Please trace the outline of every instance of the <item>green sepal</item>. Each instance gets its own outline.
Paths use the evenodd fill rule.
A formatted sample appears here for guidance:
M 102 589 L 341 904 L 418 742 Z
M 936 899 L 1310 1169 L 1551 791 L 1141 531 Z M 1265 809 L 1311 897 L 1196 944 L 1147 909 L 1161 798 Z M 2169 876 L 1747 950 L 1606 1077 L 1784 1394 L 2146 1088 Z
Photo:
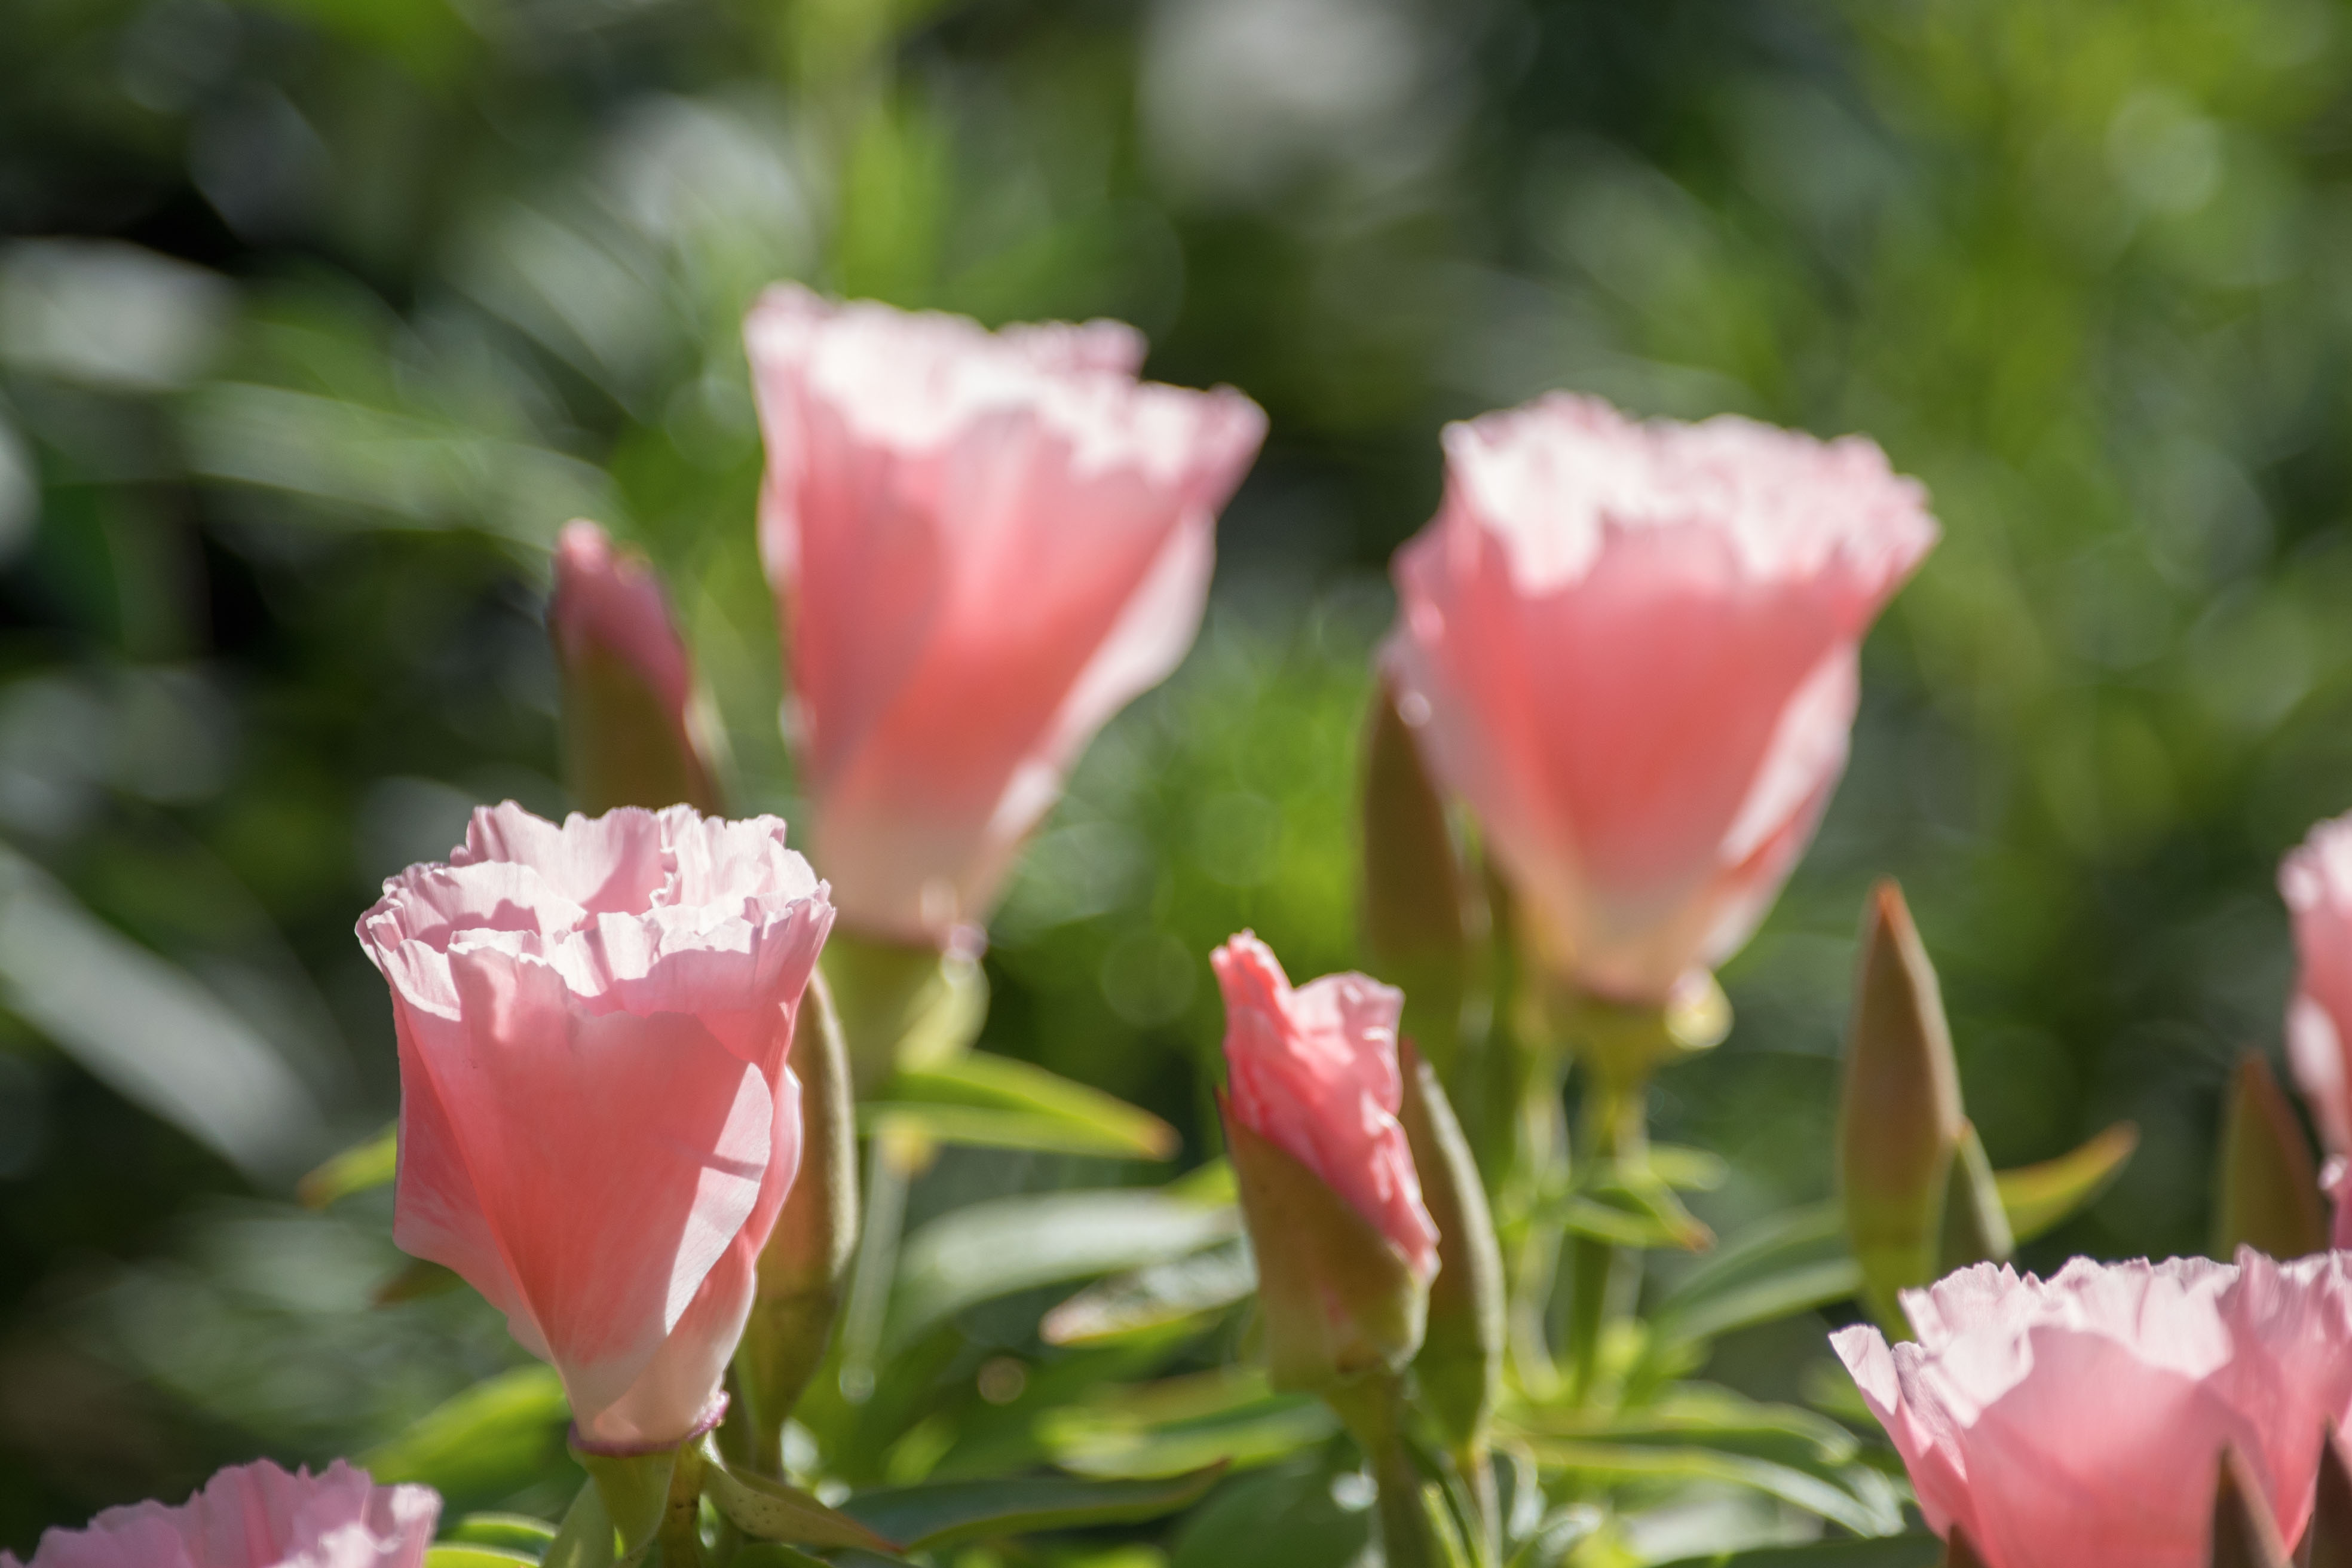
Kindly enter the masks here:
M 562 728 L 567 784 L 577 809 L 594 816 L 625 805 L 657 810 L 681 802 L 712 816 L 725 814 L 708 753 L 713 748 L 697 731 L 705 728 L 693 715 L 672 715 L 665 700 L 635 667 L 608 648 L 592 644 L 576 658 L 566 658 L 558 638 L 558 663 L 562 670 Z
M 2282 1260 L 2328 1249 L 2330 1230 L 2321 1203 L 2317 1173 L 2301 1125 L 2264 1058 L 2252 1051 L 2242 1056 L 2234 1072 L 2225 1120 L 2218 1181 L 2214 1243 L 2215 1256 L 2227 1259 L 2242 1244 Z
M 1591 995 L 1556 979 L 1529 987 L 1522 1002 L 1537 1011 L 1523 1022 L 1532 1038 L 1562 1041 L 1610 1097 L 1622 1101 L 1639 1094 L 1660 1068 L 1714 1048 L 1727 1037 L 1732 1020 L 1730 1004 L 1712 973 L 1693 970 L 1664 1002 L 1619 1003 Z
M 2210 1568 L 2288 1568 L 2288 1553 L 2260 1486 L 2235 1447 L 2225 1447 L 2219 1465 L 2211 1523 Z
M 1495 1226 L 1475 1160 L 1432 1066 L 1405 1040 L 1399 1052 L 1403 1086 L 1401 1115 L 1426 1206 L 1438 1230 L 1439 1272 L 1429 1287 L 1423 1339 L 1412 1367 L 1425 1406 L 1457 1450 L 1483 1444 L 1499 1382 L 1504 1342 L 1507 1286 Z
M 1983 1560 L 1960 1527 L 1955 1524 L 1948 1537 L 1942 1568 L 1986 1568 Z
M 1486 920 L 1449 825 L 1444 802 L 1429 775 L 1412 727 L 1403 717 L 1392 685 L 1383 679 L 1374 692 L 1365 731 L 1360 823 L 1363 882 L 1360 915 L 1366 952 L 1381 976 L 1402 986 L 1406 996 L 1401 1031 L 1420 1042 L 1440 1067 L 1451 1070 L 1456 1054 L 1474 930 Z
M 1940 1221 L 1936 1278 L 1979 1262 L 2006 1262 L 2015 1250 L 2012 1234 L 1999 1198 L 1997 1181 L 1973 1124 L 1964 1120 L 1953 1144 Z
M 849 1057 L 856 1093 L 860 1100 L 875 1097 L 899 1070 L 936 1068 L 963 1055 L 977 1037 L 987 1011 L 987 982 L 977 957 L 955 948 L 945 952 L 927 943 L 897 942 L 847 930 L 837 923 L 822 951 L 821 964 L 831 989 Z
M 593 1479 L 582 1486 L 542 1558 L 541 1568 L 613 1568 L 618 1558 L 615 1532 L 598 1485 Z
M 789 1061 L 802 1086 L 803 1135 L 800 1167 L 758 1263 L 758 1291 L 734 1363 L 743 1407 L 730 1411 L 729 1420 L 751 1427 L 751 1464 L 761 1473 L 782 1477 L 782 1428 L 824 1355 L 848 1268 L 856 1249 L 858 1226 L 857 1152 L 849 1064 L 843 1036 L 824 979 L 814 976 L 803 1001 Z
M 751 1539 L 814 1548 L 854 1547 L 887 1554 L 898 1554 L 904 1549 L 866 1524 L 824 1503 L 813 1495 L 777 1479 L 732 1469 L 715 1453 L 705 1451 L 704 1490 L 720 1515 Z
M 1410 1362 L 1423 1342 L 1430 1290 L 1392 1242 L 1318 1176 L 1282 1148 L 1240 1123 L 1220 1095 L 1227 1139 L 1257 1268 L 1259 1299 L 1270 1384 L 1278 1391 L 1328 1392 L 1369 1374 L 1393 1373 Z
M 573 1458 L 587 1471 L 603 1504 L 604 1512 L 620 1537 L 621 1562 L 635 1563 L 649 1549 L 665 1518 L 672 1476 L 679 1457 L 676 1447 L 639 1454 L 608 1455 L 583 1449 L 575 1443 L 570 1447 Z
M 1950 1169 L 1965 1121 L 1954 1054 L 1937 980 L 1896 883 L 1887 879 L 1876 885 L 1866 906 L 1845 1059 L 1838 1132 L 1838 1176 L 1848 1239 L 1864 1280 L 1864 1306 L 1889 1335 L 1910 1336 L 1898 1293 L 1937 1278 Z

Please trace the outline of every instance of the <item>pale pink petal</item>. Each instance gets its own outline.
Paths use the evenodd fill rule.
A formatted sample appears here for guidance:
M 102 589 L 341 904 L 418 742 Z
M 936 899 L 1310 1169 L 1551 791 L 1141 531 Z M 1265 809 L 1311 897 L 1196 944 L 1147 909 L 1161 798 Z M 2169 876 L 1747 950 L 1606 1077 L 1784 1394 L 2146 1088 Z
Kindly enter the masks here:
M 2352 1309 L 2343 1253 L 2280 1264 L 2244 1250 L 2234 1266 L 2197 1259 L 2104 1265 L 2075 1258 L 2049 1281 L 1982 1264 L 1904 1297 L 1919 1341 L 1889 1347 L 1874 1328 L 1843 1330 L 1832 1342 L 1902 1456 L 1929 1523 L 1940 1533 L 1963 1525 L 1990 1568 L 2203 1568 L 2215 1481 L 2225 1447 L 2246 1459 L 2289 1541 L 2309 1516 L 2323 1425 L 2352 1413 Z
M 1057 795 L 1065 771 L 1103 721 L 1174 668 L 1197 630 L 1213 549 L 1213 519 L 1263 437 L 1263 414 L 1229 389 L 1204 394 L 1137 382 L 1141 339 L 1111 322 L 989 331 L 959 318 L 828 301 L 785 285 L 763 296 L 745 324 L 770 465 L 761 495 L 761 543 L 786 629 L 795 741 L 817 811 L 815 852 L 847 917 L 886 935 L 930 940 L 988 913 L 1023 838 Z
M 1276 1143 L 1312 1171 L 1391 1241 L 1424 1280 L 1435 1273 L 1437 1232 L 1427 1210 L 1398 1112 L 1402 1100 L 1396 1031 L 1402 993 L 1358 973 L 1330 975 L 1294 990 L 1270 948 L 1245 931 L 1211 954 L 1228 1016 L 1224 1051 L 1230 1073 L 1229 1104 L 1240 1122 Z
M 683 733 L 692 675 L 686 649 L 672 620 L 659 583 L 643 561 L 617 554 L 603 530 L 591 521 L 577 519 L 562 529 L 554 553 L 555 585 L 549 607 L 550 626 L 567 661 L 577 662 L 593 647 L 612 655 L 635 672 L 660 699 Z
M 104 1510 L 81 1531 L 51 1530 L 44 1535 L 28 1566 L 0 1552 L 0 1563 L 11 1568 L 421 1568 L 436 1527 L 441 1500 L 421 1486 L 376 1487 L 366 1474 L 338 1459 L 315 1478 L 305 1469 L 289 1474 L 266 1459 L 222 1470 L 200 1491 L 176 1508 L 152 1501 Z
M 688 806 L 547 824 L 510 805 L 479 813 L 451 868 L 415 868 L 387 883 L 385 900 L 361 922 L 361 940 L 394 987 L 404 1089 L 394 1237 L 406 1249 L 457 1270 L 507 1315 L 518 1342 L 558 1368 L 586 1441 L 623 1447 L 677 1440 L 709 1405 L 751 1307 L 754 1264 L 794 1172 L 799 1148 L 799 1088 L 784 1066 L 796 1008 L 832 919 L 824 884 L 786 847 L 781 821 L 708 821 Z
M 2279 889 L 2291 914 L 2299 964 L 2297 988 L 2286 1020 L 2290 1066 L 2330 1152 L 2352 1155 L 2352 1071 L 2347 1071 L 2352 1047 L 2352 815 L 2316 825 L 2303 844 L 2284 858 L 2279 873 Z
M 1428 715 L 1423 731 L 1439 776 L 1472 805 L 1558 957 L 1592 992 L 1629 999 L 1662 999 L 1692 965 L 1718 963 L 1753 931 L 1804 845 L 1843 765 L 1853 707 L 1855 647 L 1877 611 L 1937 537 L 1917 486 L 1891 473 L 1875 447 L 1853 438 L 1829 444 L 1738 420 L 1636 426 L 1594 400 L 1558 396 L 1447 430 L 1448 487 L 1437 519 L 1396 558 L 1400 624 L 1382 657 L 1406 698 Z

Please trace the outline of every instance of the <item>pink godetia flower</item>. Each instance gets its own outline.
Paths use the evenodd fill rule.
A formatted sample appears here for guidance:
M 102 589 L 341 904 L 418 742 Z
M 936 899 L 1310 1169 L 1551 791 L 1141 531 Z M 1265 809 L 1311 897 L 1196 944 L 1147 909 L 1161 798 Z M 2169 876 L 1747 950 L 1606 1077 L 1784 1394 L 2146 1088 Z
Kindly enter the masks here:
M 697 702 L 690 660 L 653 570 L 642 558 L 616 552 L 604 531 L 593 522 L 577 519 L 562 529 L 553 556 L 555 582 L 547 614 L 566 686 L 566 737 L 574 789 L 599 797 L 592 805 L 688 804 L 712 810 L 718 802 L 711 776 L 711 722 Z
M 375 1486 L 367 1474 L 338 1459 L 315 1477 L 303 1468 L 291 1474 L 267 1459 L 224 1469 L 178 1507 L 152 1501 L 105 1510 L 80 1531 L 52 1529 L 44 1534 L 28 1565 L 0 1551 L 0 1568 L 422 1568 L 442 1506 L 438 1494 L 420 1485 Z
M 824 886 L 786 843 L 779 819 L 708 820 L 689 807 L 625 809 L 552 825 L 510 804 L 478 810 L 448 864 L 411 867 L 359 922 L 360 940 L 393 990 L 403 1093 L 394 1238 L 405 1251 L 454 1268 L 505 1313 L 517 1340 L 560 1372 L 583 1446 L 613 1452 L 672 1446 L 717 1417 L 721 1378 L 753 1302 L 756 1262 L 794 1173 L 801 1141 L 799 1084 L 785 1065 L 797 1010 L 833 917 Z
M 2352 815 L 2317 824 L 2302 844 L 2284 858 L 2279 874 L 2279 890 L 2291 914 L 2299 965 L 2296 988 L 2286 1017 L 2286 1034 L 2291 1068 L 2323 1141 L 2332 1156 L 2352 1156 Z
M 1214 515 L 1247 469 L 1265 429 L 1257 405 L 1228 387 L 1204 393 L 1138 381 L 1144 341 L 1122 323 L 1020 326 L 992 333 L 965 319 L 827 300 L 795 286 L 766 291 L 746 320 L 746 338 L 768 460 L 759 525 L 762 556 L 780 603 L 801 767 L 815 812 L 812 855 L 832 882 L 845 921 L 880 937 L 932 942 L 987 917 L 1025 835 L 1058 795 L 1065 773 L 1091 735 L 1122 705 L 1171 673 L 1195 637 L 1213 563 Z
M 2077 1258 L 2048 1281 L 1982 1263 L 1903 1299 L 1919 1340 L 1890 1346 L 1874 1327 L 1842 1329 L 1832 1342 L 1903 1457 L 1923 1512 L 1938 1535 L 1963 1529 L 1988 1568 L 2206 1568 L 2216 1485 L 2225 1447 L 2240 1454 L 2289 1542 L 2300 1534 L 2311 1511 L 2325 1422 L 2343 1423 L 2352 1401 L 2352 1301 L 2343 1254 L 2323 1254 L 2284 1264 L 2242 1248 L 2235 1267 L 2197 1258 L 2104 1265 Z
M 1403 994 L 1360 973 L 1333 973 L 1294 989 L 1274 952 L 1251 932 L 1244 931 L 1213 952 L 1212 964 L 1222 990 L 1227 1018 L 1223 1047 L 1230 1075 L 1229 1109 L 1234 1119 L 1314 1173 L 1388 1239 L 1423 1282 L 1436 1272 L 1438 1234 L 1424 1202 L 1406 1134 L 1399 1118 L 1402 1092 L 1397 1031 Z
M 1760 921 L 1811 837 L 1845 763 L 1858 691 L 1858 645 L 1879 610 L 1938 538 L 1919 485 L 1893 473 L 1877 446 L 1855 437 L 1827 443 L 1730 416 L 1695 425 L 1632 422 L 1596 399 L 1559 395 L 1446 429 L 1447 484 L 1439 514 L 1394 562 L 1402 614 L 1383 658 L 1443 783 L 1469 805 L 1521 898 L 1545 963 L 1588 992 L 1615 1001 L 1654 1003 L 1738 949 Z

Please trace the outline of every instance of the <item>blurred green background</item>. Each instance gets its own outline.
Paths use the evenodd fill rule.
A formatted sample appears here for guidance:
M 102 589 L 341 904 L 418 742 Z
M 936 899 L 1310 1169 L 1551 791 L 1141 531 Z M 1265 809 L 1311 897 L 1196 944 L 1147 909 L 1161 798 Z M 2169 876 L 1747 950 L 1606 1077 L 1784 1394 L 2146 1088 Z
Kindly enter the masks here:
M 1735 1177 L 1703 1210 L 1720 1228 L 1825 1191 L 1833 1071 L 1863 890 L 1898 875 L 1945 974 L 1969 1103 L 1997 1164 L 2051 1155 L 2119 1116 L 2147 1134 L 2121 1184 L 2032 1256 L 2188 1252 L 2203 1245 L 2217 1100 L 2235 1052 L 2275 1046 L 2292 962 L 2273 868 L 2314 819 L 2352 806 L 2352 12 L 2320 0 L 5 0 L 0 10 L 0 1547 L 126 1498 L 182 1492 L 224 1458 L 356 1452 L 519 1353 L 470 1296 L 368 1311 L 392 1255 L 381 1203 L 311 1218 L 285 1204 L 292 1174 L 393 1110 L 388 1004 L 349 931 L 385 873 L 445 852 L 477 800 L 557 811 L 554 677 L 539 615 L 553 529 L 591 514 L 656 558 L 732 726 L 737 800 L 793 815 L 772 629 L 751 531 L 760 458 L 737 328 L 746 300 L 772 278 L 1003 320 L 1118 315 L 1150 334 L 1155 377 L 1243 387 L 1273 416 L 1267 451 L 1223 521 L 1214 605 L 1191 662 L 1095 745 L 996 922 L 987 1047 L 1033 1058 L 1168 1114 L 1197 1152 L 1219 1015 L 1203 953 L 1246 922 L 1304 976 L 1354 963 L 1350 789 L 1369 653 L 1391 611 L 1383 563 L 1435 504 L 1440 424 L 1565 385 L 1656 416 L 1740 412 L 1824 434 L 1864 430 L 1932 488 L 1948 538 L 1871 640 L 1852 773 L 1772 922 L 1724 976 L 1739 1015 L 1731 1043 L 1660 1086 L 1661 1131 L 1726 1152 Z M 1069 1161 L 953 1156 L 916 1194 L 916 1218 L 977 1195 L 1073 1180 Z M 1817 1323 L 1721 1352 L 1769 1384 L 1819 1352 Z

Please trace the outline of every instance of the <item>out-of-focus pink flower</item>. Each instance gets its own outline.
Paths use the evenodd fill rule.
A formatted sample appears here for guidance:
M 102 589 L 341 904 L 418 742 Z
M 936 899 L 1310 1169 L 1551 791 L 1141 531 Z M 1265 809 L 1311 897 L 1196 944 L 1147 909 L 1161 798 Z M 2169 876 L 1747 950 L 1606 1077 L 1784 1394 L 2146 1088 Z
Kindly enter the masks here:
M 1109 715 L 1176 667 L 1196 633 L 1213 562 L 1214 514 L 1238 482 L 1264 436 L 1263 413 L 1231 388 L 1203 393 L 1139 382 L 1142 338 L 1118 322 L 1015 327 L 992 334 L 965 319 L 826 301 L 799 287 L 776 286 L 751 311 L 745 332 L 769 462 L 760 513 L 762 555 L 781 605 L 802 765 L 816 812 L 813 851 L 850 923 L 880 936 L 934 941 L 988 914 L 1024 836 L 1057 796 L 1066 766 Z
M 1403 994 L 1359 973 L 1329 974 L 1294 990 L 1271 949 L 1244 931 L 1211 954 L 1228 1017 L 1223 1047 L 1230 1075 L 1229 1106 L 1234 1118 L 1314 1172 L 1392 1243 L 1424 1282 L 1435 1274 L 1437 1231 L 1424 1203 L 1405 1132 L 1398 1118 L 1402 1091 L 1396 1028 Z
M 691 664 L 653 571 L 643 560 L 616 552 L 605 532 L 593 522 L 576 519 L 562 529 L 554 552 L 555 584 L 547 614 L 565 679 L 567 742 L 574 790 L 596 796 L 592 805 L 637 805 L 656 807 L 682 803 L 709 810 L 717 805 L 708 745 L 694 705 Z
M 1438 516 L 1395 560 L 1402 619 L 1383 655 L 1443 781 L 1471 805 L 1524 900 L 1547 959 L 1589 992 L 1617 1001 L 1663 1001 L 1694 965 L 1714 966 L 1750 935 L 1807 843 L 1843 767 L 1858 692 L 1857 645 L 1883 605 L 1938 537 L 1919 485 L 1893 474 L 1877 447 L 1857 437 L 1827 443 L 1729 416 L 1695 425 L 1632 423 L 1598 400 L 1559 395 L 1446 429 L 1448 483 Z
M 28 1565 L 0 1551 L 0 1568 L 422 1568 L 442 1504 L 435 1491 L 421 1486 L 375 1487 L 367 1474 L 338 1459 L 314 1478 L 306 1468 L 289 1474 L 268 1459 L 223 1469 L 185 1502 L 175 1507 L 152 1501 L 105 1510 L 81 1531 L 50 1530 L 44 1534 Z
M 2352 1301 L 2343 1254 L 2322 1254 L 2282 1265 L 2245 1248 L 2234 1267 L 2197 1259 L 2103 1265 L 2077 1258 L 2047 1282 L 1983 1263 L 1903 1298 L 1919 1341 L 1890 1346 L 1873 1327 L 1840 1330 L 1832 1342 L 1903 1457 L 1923 1511 L 1939 1535 L 1962 1527 L 1989 1568 L 2205 1568 L 2218 1468 L 2226 1445 L 2242 1455 L 2288 1541 L 2299 1536 L 2311 1511 L 2324 1421 L 2344 1422 L 2352 1401 Z
M 2286 1033 L 2291 1066 L 2325 1143 L 2333 1155 L 2352 1155 L 2352 815 L 2319 823 L 2281 865 L 2278 888 L 2291 913 L 2299 963 L 2297 987 L 2287 1014 Z
M 561 1373 L 584 1444 L 610 1450 L 668 1447 L 716 1416 L 719 1382 L 754 1299 L 756 1260 L 794 1173 L 800 1144 L 799 1085 L 785 1065 L 797 1008 L 834 914 L 824 891 L 776 819 L 708 820 L 688 806 L 572 816 L 559 827 L 512 805 L 478 809 L 449 864 L 411 867 L 359 922 L 360 940 L 393 989 L 403 1089 L 394 1239 L 407 1251 L 454 1268 L 506 1313 L 515 1338 Z

